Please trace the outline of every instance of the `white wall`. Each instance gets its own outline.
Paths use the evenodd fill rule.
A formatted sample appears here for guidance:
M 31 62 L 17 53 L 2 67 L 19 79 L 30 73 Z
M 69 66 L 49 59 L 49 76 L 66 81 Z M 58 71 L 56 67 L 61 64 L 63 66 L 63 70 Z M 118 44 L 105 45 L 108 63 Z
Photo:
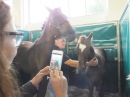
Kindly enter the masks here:
M 106 22 L 119 20 L 122 14 L 126 4 L 127 4 L 128 0 L 108 0 L 108 12 L 105 14 L 96 15 L 84 16 L 81 17 L 69 18 L 70 23 L 75 26 L 76 25 L 81 25 L 88 24 L 97 23 Z M 14 9 L 15 15 L 15 21 L 17 26 L 22 29 L 29 30 L 36 30 L 41 29 L 41 27 L 43 23 L 41 22 L 42 23 L 29 24 L 22 26 L 22 18 L 21 9 L 22 11 L 21 6 L 21 0 L 12 0 L 13 2 Z
M 13 6 L 13 12 L 15 20 L 15 24 L 18 28 L 21 27 L 22 23 L 21 25 L 22 18 L 21 11 L 21 0 L 12 0 Z

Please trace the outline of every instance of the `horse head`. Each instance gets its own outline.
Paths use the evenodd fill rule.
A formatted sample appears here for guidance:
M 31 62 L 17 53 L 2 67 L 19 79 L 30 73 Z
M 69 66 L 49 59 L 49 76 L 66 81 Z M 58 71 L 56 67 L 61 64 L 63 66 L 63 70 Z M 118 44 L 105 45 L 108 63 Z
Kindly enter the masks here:
M 86 67 L 85 65 L 87 64 L 85 63 L 94 57 L 92 57 L 94 53 L 93 51 L 95 50 L 92 48 L 91 42 L 92 34 L 91 32 L 90 35 L 88 37 L 84 35 L 79 36 L 78 40 L 77 43 L 78 41 L 76 48 L 77 53 L 78 57 L 79 64 L 78 68 L 78 72 L 83 72 Z
M 68 21 L 66 16 L 61 12 L 60 8 L 56 8 L 53 10 L 47 7 L 46 8 L 49 12 L 49 16 L 44 26 L 45 26 L 43 30 L 44 31 L 49 32 L 47 31 L 48 29 L 51 36 L 47 38 L 51 38 L 52 40 L 56 37 L 65 37 L 68 42 L 69 40 L 69 42 L 75 39 L 75 31 L 71 25 L 70 25 L 69 21 Z

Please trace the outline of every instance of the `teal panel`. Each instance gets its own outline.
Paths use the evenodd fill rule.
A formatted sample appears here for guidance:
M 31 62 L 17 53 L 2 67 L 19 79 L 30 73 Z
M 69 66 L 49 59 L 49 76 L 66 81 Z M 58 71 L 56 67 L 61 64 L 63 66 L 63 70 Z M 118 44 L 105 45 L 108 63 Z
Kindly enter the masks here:
M 23 40 L 24 41 L 30 41 L 29 38 L 29 31 L 25 30 L 17 30 L 24 33 Z
M 34 42 L 41 34 L 41 30 L 34 30 L 36 31 L 31 31 L 31 35 L 32 35 L 31 41 Z
M 117 49 L 110 48 L 106 49 L 104 47 L 104 49 L 106 53 L 107 58 L 106 56 L 107 59 L 107 62 L 116 62 L 117 56 Z M 116 58 L 116 59 L 115 60 L 115 58 Z
M 89 34 L 92 30 L 93 34 L 93 38 L 92 43 L 96 46 L 115 46 L 113 45 L 117 44 L 116 39 L 116 25 L 113 24 L 115 23 L 111 23 L 109 24 L 103 24 L 105 25 L 101 24 L 102 25 L 98 24 L 100 25 L 85 26 L 81 27 L 83 26 L 79 27 L 75 27 L 76 31 L 76 34 L 79 35 L 89 35 Z M 76 43 L 74 40 L 73 42 L 71 42 L 67 45 L 76 45 Z
M 123 59 L 121 71 L 122 71 L 122 75 L 121 73 L 122 77 L 121 78 L 122 82 L 126 82 L 122 84 L 122 86 L 124 90 L 121 91 L 128 97 L 130 97 L 130 80 L 126 80 L 128 76 L 130 73 L 130 7 L 128 3 L 125 9 L 120 20 L 120 25 L 121 39 L 121 45 L 122 43 L 121 48 L 122 51 L 121 51 Z

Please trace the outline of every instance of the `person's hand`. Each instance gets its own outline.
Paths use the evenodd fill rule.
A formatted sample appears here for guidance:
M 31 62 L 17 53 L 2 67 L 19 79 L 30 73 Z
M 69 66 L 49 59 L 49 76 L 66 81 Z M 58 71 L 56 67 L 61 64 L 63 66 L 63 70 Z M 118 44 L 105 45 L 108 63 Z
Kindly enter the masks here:
M 49 75 L 50 71 L 49 70 L 49 66 L 46 66 L 46 67 L 39 71 L 35 77 L 31 80 L 32 84 L 38 89 L 39 88 L 39 84 L 42 80 L 45 75 Z
M 68 97 L 67 91 L 68 93 L 68 88 L 67 79 L 63 76 L 63 72 L 61 71 L 55 70 L 50 72 L 50 77 L 52 84 L 53 89 L 55 93 L 56 97 Z
M 96 57 L 95 57 L 88 62 L 86 62 L 86 66 L 96 66 L 98 63 L 98 61 Z

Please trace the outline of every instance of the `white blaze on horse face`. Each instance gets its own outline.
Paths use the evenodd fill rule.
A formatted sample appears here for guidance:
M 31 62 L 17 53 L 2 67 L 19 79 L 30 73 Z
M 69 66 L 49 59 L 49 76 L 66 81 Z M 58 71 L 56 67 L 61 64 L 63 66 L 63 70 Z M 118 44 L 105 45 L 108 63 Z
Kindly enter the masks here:
M 79 48 L 81 51 L 82 53 L 86 47 L 87 46 L 83 44 L 79 44 Z

